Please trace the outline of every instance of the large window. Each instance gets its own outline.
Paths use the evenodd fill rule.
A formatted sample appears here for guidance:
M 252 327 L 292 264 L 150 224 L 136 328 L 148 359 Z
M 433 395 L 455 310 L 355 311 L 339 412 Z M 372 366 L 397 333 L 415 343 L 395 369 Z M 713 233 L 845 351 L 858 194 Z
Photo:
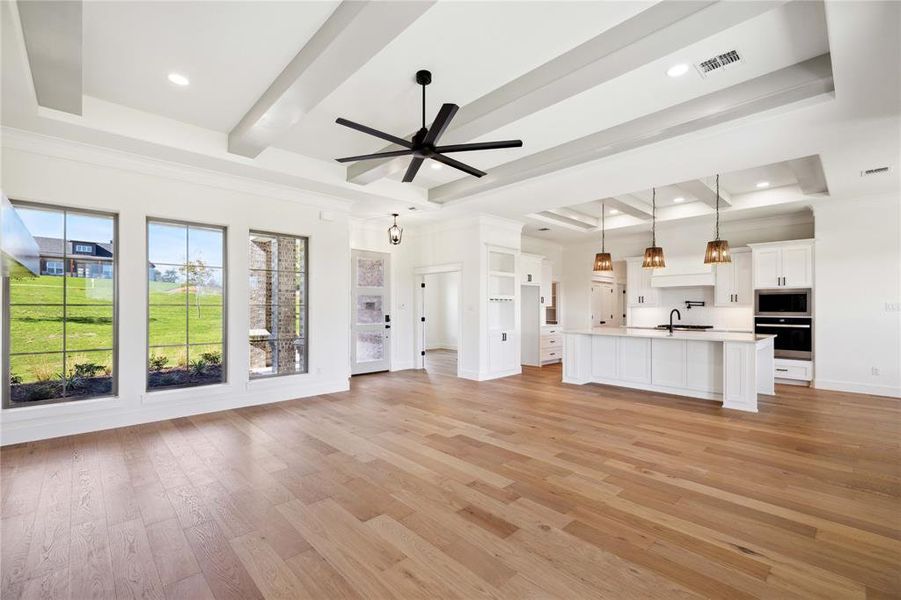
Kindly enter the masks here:
M 266 376 L 305 373 L 308 367 L 307 326 L 307 238 L 278 234 L 251 232 L 249 240 L 250 266 L 249 297 L 250 323 L 249 341 L 250 347 L 250 377 L 254 378 Z
M 148 225 L 148 362 L 147 386 L 149 390 L 220 383 L 225 380 L 224 332 L 225 328 L 224 292 L 225 288 L 225 232 L 224 228 L 165 221 L 149 220 Z
M 116 395 L 116 216 L 109 214 L 13 202 L 16 211 L 38 245 L 42 267 L 40 276 L 6 279 L 3 334 L 8 352 L 4 353 L 5 390 L 4 399 L 6 407 Z M 91 257 L 76 256 L 73 240 L 92 245 Z

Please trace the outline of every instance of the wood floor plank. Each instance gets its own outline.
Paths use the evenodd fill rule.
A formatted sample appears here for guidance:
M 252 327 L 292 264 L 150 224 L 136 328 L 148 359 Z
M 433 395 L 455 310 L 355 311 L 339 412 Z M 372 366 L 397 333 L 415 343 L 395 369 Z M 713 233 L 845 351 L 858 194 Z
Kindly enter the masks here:
M 76 559 L 69 563 L 69 590 L 73 598 L 97 599 L 110 598 L 115 595 L 115 582 L 110 551 L 107 524 L 105 519 L 92 520 L 72 526 L 70 552 Z
M 162 587 L 144 526 L 140 518 L 110 526 L 109 530 L 111 555 L 115 578 L 116 598 L 139 598 L 151 600 L 162 600 L 164 596 Z
M 192 550 L 186 539 L 177 519 L 173 518 L 146 526 L 146 530 L 149 544 L 162 585 L 167 586 L 201 572 L 200 568 Z
M 524 367 L 523 374 L 482 383 L 445 376 L 433 353 L 431 371 L 404 371 L 353 378 L 350 391 L 7 447 L 0 452 L 0 597 L 11 598 L 321 599 L 529 598 L 901 598 L 901 443 L 897 438 L 901 400 L 785 386 L 761 402 L 757 415 L 724 411 L 716 403 L 613 387 L 562 385 L 560 366 Z
M 217 600 L 253 600 L 263 598 L 262 594 L 236 555 L 215 521 L 209 520 L 185 530 L 185 534 L 204 576 L 206 581 Z

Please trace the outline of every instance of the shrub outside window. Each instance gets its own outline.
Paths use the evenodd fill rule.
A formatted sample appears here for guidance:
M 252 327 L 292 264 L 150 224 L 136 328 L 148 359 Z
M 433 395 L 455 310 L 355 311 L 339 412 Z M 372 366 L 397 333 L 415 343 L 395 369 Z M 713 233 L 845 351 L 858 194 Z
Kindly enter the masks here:
M 116 395 L 117 391 L 117 288 L 116 284 L 117 256 L 117 219 L 113 214 L 12 201 L 15 210 L 37 244 L 39 252 L 39 276 L 5 279 L 3 332 L 6 350 L 3 359 L 5 408 Z M 90 256 L 85 256 L 75 251 L 75 247 L 88 247 Z

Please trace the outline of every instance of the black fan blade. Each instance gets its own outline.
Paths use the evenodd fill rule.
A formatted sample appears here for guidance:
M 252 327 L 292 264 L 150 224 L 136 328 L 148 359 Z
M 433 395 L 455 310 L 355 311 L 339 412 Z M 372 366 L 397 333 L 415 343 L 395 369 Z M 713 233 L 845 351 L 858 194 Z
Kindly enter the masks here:
M 409 155 L 413 153 L 413 149 L 404 149 L 406 150 L 391 151 L 379 153 L 339 158 L 335 160 L 340 163 L 374 159 L 389 158 Z
M 520 147 L 523 145 L 522 140 L 507 140 L 501 141 L 462 144 L 435 147 L 435 151 L 440 153 L 459 152 L 498 149 Z
M 439 112 L 428 131 L 423 141 L 424 144 L 433 144 L 437 142 L 439 138 L 444 132 L 459 109 L 456 104 L 443 104 Z
M 367 126 L 353 122 L 343 118 L 336 119 L 336 123 L 379 138 L 396 144 L 406 148 L 412 148 L 412 144 L 411 142 L 387 133 L 382 132 Z
M 477 177 L 481 177 L 487 174 L 486 173 L 449 157 L 438 154 L 434 154 L 430 156 L 430 158 L 437 161 Z
M 419 157 L 415 157 L 411 162 L 403 178 L 402 182 L 412 182 L 416 175 L 424 160 L 423 158 Z

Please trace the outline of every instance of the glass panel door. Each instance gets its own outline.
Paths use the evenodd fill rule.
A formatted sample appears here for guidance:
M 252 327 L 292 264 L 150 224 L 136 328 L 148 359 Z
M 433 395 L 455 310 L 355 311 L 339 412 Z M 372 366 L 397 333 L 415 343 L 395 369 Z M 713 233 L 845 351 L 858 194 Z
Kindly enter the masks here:
M 351 347 L 351 374 L 361 374 L 388 370 L 390 365 L 390 339 L 391 327 L 389 311 L 390 302 L 389 255 L 384 253 L 369 252 L 352 250 Z

